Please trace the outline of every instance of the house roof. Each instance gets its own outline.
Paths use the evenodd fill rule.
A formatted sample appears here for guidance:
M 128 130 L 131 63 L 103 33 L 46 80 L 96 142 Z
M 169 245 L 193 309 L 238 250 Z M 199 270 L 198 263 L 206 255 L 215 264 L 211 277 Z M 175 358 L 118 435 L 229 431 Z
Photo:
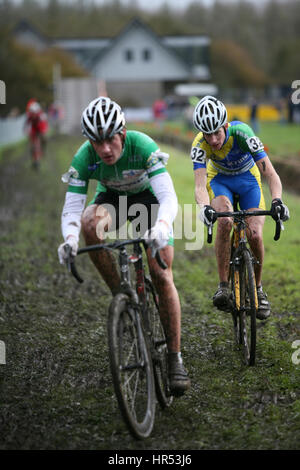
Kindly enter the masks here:
M 49 37 L 41 33 L 35 26 L 30 23 L 25 19 L 22 19 L 15 25 L 13 29 L 13 34 L 15 35 L 19 35 L 17 34 L 29 31 L 34 35 L 37 36 L 40 41 L 45 43 L 45 45 L 49 45 L 52 41 Z
M 160 37 L 147 25 L 138 18 L 133 18 L 131 22 L 127 24 L 108 46 L 107 48 L 101 50 L 97 56 L 95 56 L 95 61 L 102 59 L 110 54 L 111 50 L 116 47 L 117 43 L 121 42 L 123 38 L 127 35 L 129 31 L 135 28 L 140 28 L 146 31 L 159 46 L 163 48 L 168 54 L 173 56 L 176 60 L 180 62 L 184 67 L 188 69 L 188 67 L 178 55 L 175 50 L 171 50 L 162 42 Z
M 117 36 L 98 36 L 86 38 L 75 36 L 77 37 L 57 37 L 53 38 L 48 36 L 43 33 L 36 27 L 27 20 L 25 19 L 20 20 L 13 28 L 13 33 L 17 33 L 26 31 L 30 31 L 44 41 L 48 43 L 61 43 L 71 48 L 75 48 L 79 46 L 93 47 L 106 46 L 115 40 L 115 38 L 124 33 L 135 25 L 139 25 L 148 30 L 149 33 L 157 37 L 161 41 L 171 46 L 198 45 L 205 45 L 210 43 L 210 38 L 205 35 L 197 35 L 193 34 L 189 35 L 159 35 L 154 32 L 153 29 L 138 17 L 134 17 L 125 27 L 121 29 Z

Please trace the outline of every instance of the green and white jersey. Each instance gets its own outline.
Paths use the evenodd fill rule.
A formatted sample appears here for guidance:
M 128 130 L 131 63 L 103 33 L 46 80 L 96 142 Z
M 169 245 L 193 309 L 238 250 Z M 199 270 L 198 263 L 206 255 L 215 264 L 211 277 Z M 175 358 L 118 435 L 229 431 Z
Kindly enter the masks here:
M 150 178 L 166 171 L 164 161 L 168 159 L 168 155 L 160 152 L 158 145 L 148 136 L 140 132 L 134 131 L 127 131 L 123 151 L 118 161 L 113 165 L 108 165 L 103 162 L 97 154 L 88 140 L 79 149 L 72 160 L 71 165 L 67 173 L 63 175 L 62 180 L 68 183 L 68 192 L 80 194 L 86 194 L 88 190 L 88 185 L 90 179 L 98 181 L 96 193 L 107 191 L 107 189 L 114 191 L 121 195 L 125 195 L 136 194 L 149 188 L 153 193 L 150 183 Z

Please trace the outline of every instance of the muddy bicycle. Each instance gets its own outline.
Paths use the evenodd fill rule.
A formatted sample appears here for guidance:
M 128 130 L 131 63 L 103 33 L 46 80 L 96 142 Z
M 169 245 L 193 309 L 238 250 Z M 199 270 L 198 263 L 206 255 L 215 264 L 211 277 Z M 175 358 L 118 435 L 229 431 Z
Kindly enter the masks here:
M 110 366 L 114 388 L 120 411 L 129 430 L 134 437 L 140 439 L 148 437 L 153 429 L 155 418 L 156 402 L 158 401 L 162 409 L 169 407 L 174 399 L 170 391 L 167 370 L 167 345 L 164 330 L 160 320 L 157 295 L 151 279 L 146 273 L 144 265 L 143 252 L 147 247 L 146 242 L 141 238 L 129 240 L 117 241 L 110 243 L 86 246 L 78 251 L 78 255 L 85 253 L 104 249 L 118 251 L 118 261 L 121 279 L 120 290 L 113 298 L 109 306 L 107 327 L 108 335 L 108 346 Z M 79 282 L 83 282 L 77 271 L 74 259 L 68 250 L 68 269 Z M 158 252 L 155 257 L 161 268 L 167 269 Z M 127 248 L 132 245 L 131 253 Z M 135 275 L 130 271 L 133 264 L 133 271 Z
M 246 365 L 254 366 L 256 359 L 256 342 L 257 338 L 256 329 L 256 317 L 258 306 L 258 301 L 256 284 L 254 266 L 258 262 L 254 256 L 248 244 L 246 233 L 247 225 L 246 217 L 259 216 L 272 216 L 271 211 L 261 210 L 252 211 L 238 210 L 238 198 L 235 196 L 233 212 L 217 212 L 214 214 L 216 218 L 227 217 L 233 218 L 233 231 L 231 239 L 231 252 L 229 272 L 229 284 L 231 292 L 230 299 L 230 305 L 228 309 L 232 316 L 235 342 L 241 347 L 243 355 L 243 360 Z M 279 239 L 283 225 L 278 213 L 274 238 L 275 242 Z M 212 243 L 212 224 L 208 228 L 207 242 Z

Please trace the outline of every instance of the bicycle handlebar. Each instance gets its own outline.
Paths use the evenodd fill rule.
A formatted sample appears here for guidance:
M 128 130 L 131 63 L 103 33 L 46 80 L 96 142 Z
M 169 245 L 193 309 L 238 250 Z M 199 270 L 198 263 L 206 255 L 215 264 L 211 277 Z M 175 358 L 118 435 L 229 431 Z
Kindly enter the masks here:
M 146 241 L 142 238 L 136 238 L 138 239 L 127 240 L 121 241 L 119 240 L 115 242 L 105 244 L 101 244 L 91 245 L 85 247 L 78 250 L 77 255 L 88 252 L 94 251 L 98 251 L 101 249 L 109 249 L 113 250 L 122 248 L 124 246 L 128 245 L 132 245 L 136 243 L 143 244 L 145 251 L 147 247 Z M 83 279 L 79 275 L 75 263 L 75 257 L 71 253 L 71 247 L 68 245 L 65 246 L 65 251 L 67 254 L 67 265 L 68 271 L 72 273 L 72 274 L 79 283 L 84 283 Z M 166 269 L 167 265 L 162 259 L 160 255 L 159 251 L 157 251 L 155 257 L 155 258 L 159 265 L 162 269 Z
M 262 216 L 264 215 L 273 216 L 273 212 L 264 210 L 262 211 L 253 211 L 239 210 L 241 211 L 225 212 L 217 212 L 214 214 L 216 218 L 229 217 L 233 217 L 231 218 L 237 217 L 244 218 L 250 216 Z M 276 224 L 274 239 L 275 241 L 279 240 L 281 231 L 282 230 L 284 229 L 282 219 L 281 221 L 280 217 L 278 213 L 278 218 L 275 220 Z M 208 227 L 207 242 L 210 243 L 212 242 L 212 224 Z
M 72 254 L 70 245 L 66 244 L 68 245 L 65 245 L 64 249 L 67 255 L 67 260 L 66 262 L 68 271 L 72 273 L 72 274 L 80 284 L 84 282 L 82 278 L 79 275 L 76 268 L 75 263 L 75 258 Z

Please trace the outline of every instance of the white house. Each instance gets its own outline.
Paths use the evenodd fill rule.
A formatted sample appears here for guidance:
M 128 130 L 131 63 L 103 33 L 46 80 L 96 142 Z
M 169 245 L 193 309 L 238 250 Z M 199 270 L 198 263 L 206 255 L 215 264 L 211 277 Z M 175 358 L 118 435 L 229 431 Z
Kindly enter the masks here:
M 73 54 L 77 61 L 89 71 L 92 76 L 106 83 L 108 94 L 126 105 L 151 105 L 156 98 L 165 96 L 174 93 L 175 86 L 179 84 L 207 82 L 210 78 L 209 63 L 209 53 L 210 39 L 206 36 L 167 36 L 161 37 L 157 35 L 145 24 L 138 19 L 133 19 L 117 37 L 109 39 L 63 39 L 57 40 L 53 43 Z
M 177 94 L 177 90 L 185 90 L 185 94 L 189 94 L 189 86 L 193 90 L 201 85 L 207 86 L 210 79 L 209 56 L 210 38 L 202 35 L 182 36 L 159 36 L 141 20 L 136 18 L 131 21 L 115 38 L 61 38 L 52 40 L 45 38 L 27 23 L 23 21 L 15 29 L 15 38 L 23 43 L 34 45 L 40 50 L 44 47 L 54 46 L 59 47 L 71 54 L 79 64 L 88 71 L 91 81 L 91 95 L 97 90 L 104 90 L 124 107 L 150 107 L 156 99 Z M 64 100 L 64 96 L 68 95 L 68 100 L 72 102 L 72 92 L 68 88 L 77 89 L 78 79 L 74 82 L 56 83 L 60 100 Z M 85 78 L 83 85 L 80 89 L 86 92 L 80 101 L 85 101 L 89 96 L 87 82 Z M 74 96 L 75 103 L 79 97 Z M 72 115 L 74 112 L 74 102 L 72 108 Z

